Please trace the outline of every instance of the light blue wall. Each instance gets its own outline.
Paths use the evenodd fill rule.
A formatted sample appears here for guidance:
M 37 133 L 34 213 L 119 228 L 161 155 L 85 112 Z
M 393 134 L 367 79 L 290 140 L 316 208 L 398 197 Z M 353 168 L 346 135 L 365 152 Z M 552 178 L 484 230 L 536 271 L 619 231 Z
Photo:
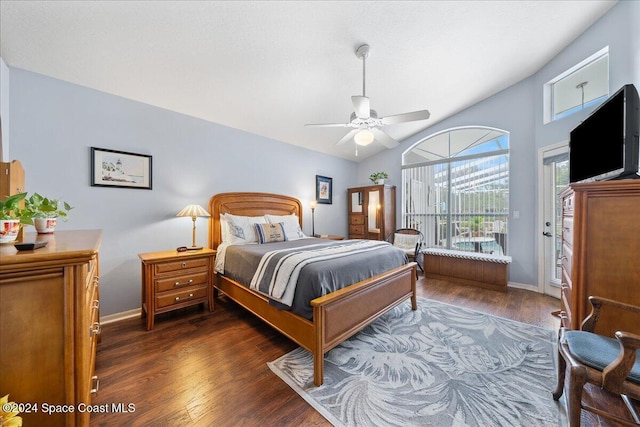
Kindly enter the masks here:
M 304 202 L 304 231 L 311 234 L 311 216 L 307 202 L 315 198 L 315 174 L 333 177 L 333 205 L 318 205 L 315 217 L 315 232 L 346 235 L 346 189 L 355 182 L 356 167 L 354 163 L 198 119 L 107 94 L 20 69 L 11 68 L 11 157 L 21 161 L 26 171 L 26 190 L 64 199 L 73 206 L 68 223 L 59 223 L 59 230 L 101 228 L 104 234 L 100 256 L 101 296 L 101 315 L 107 315 L 140 307 L 140 265 L 137 253 L 170 249 L 191 243 L 191 220 L 174 216 L 187 204 L 198 203 L 207 208 L 210 197 L 216 193 L 234 191 L 260 191 L 292 195 Z M 90 187 L 90 146 L 153 155 L 153 190 Z M 207 220 L 197 219 L 198 244 L 207 245 Z
M 9 127 L 10 123 L 9 96 L 9 70 L 5 62 L 0 57 L 0 116 L 2 119 L 2 162 L 9 162 Z
M 543 85 L 554 77 L 608 45 L 610 54 L 610 89 L 611 93 L 628 83 L 633 83 L 640 91 L 640 1 L 621 1 L 599 20 L 535 74 L 502 92 L 434 125 L 406 140 L 397 149 L 386 151 L 359 164 L 357 177 L 359 182 L 365 182 L 371 172 L 382 170 L 388 171 L 394 184 L 401 186 L 401 154 L 416 143 L 435 133 L 452 127 L 480 125 L 500 128 L 510 133 L 510 211 L 519 211 L 521 219 L 510 219 L 508 248 L 513 260 L 510 270 L 510 282 L 532 285 L 538 284 L 538 237 L 542 232 L 537 216 L 538 205 L 537 196 L 538 186 L 537 155 L 540 148 L 568 140 L 570 131 L 594 109 L 587 110 L 548 124 L 543 124 Z M 400 203 L 398 203 L 397 217 L 401 218 Z

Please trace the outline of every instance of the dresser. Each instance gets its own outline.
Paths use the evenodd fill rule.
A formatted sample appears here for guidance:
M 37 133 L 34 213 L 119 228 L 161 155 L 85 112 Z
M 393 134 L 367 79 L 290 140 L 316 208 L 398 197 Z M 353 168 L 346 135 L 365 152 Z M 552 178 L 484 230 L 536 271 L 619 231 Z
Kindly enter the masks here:
M 620 180 L 589 183 L 572 184 L 561 194 L 563 206 L 562 245 L 562 279 L 561 314 L 563 325 L 572 329 L 579 329 L 583 320 L 590 312 L 589 296 L 594 295 L 633 304 L 640 305 L 640 180 Z M 640 334 L 640 322 L 632 315 L 621 311 L 611 310 L 602 314 L 596 332 L 610 336 L 618 329 Z
M 47 246 L 39 249 L 18 252 L 13 245 L 0 245 L 0 397 L 9 394 L 9 401 L 28 404 L 20 415 L 26 426 L 88 426 L 90 413 L 77 410 L 84 404 L 91 405 L 92 395 L 98 388 L 98 381 L 94 374 L 97 338 L 100 332 L 99 315 L 99 265 L 98 258 L 102 232 L 98 230 L 60 231 L 47 235 L 25 233 L 24 242 L 47 241 Z M 61 411 L 62 405 L 70 405 L 75 411 Z M 43 412 L 47 408 L 54 411 L 50 415 Z
M 138 254 L 142 264 L 142 316 L 147 318 L 146 326 L 147 330 L 153 329 L 156 314 L 162 313 L 197 304 L 207 303 L 211 312 L 214 308 L 212 281 L 214 256 L 216 252 L 211 249 L 205 248 L 200 250 L 180 252 L 173 250 Z
M 372 185 L 370 186 L 356 187 L 348 189 L 348 205 L 349 239 L 357 239 L 384 240 L 388 234 L 393 232 L 396 228 L 395 209 L 395 186 L 385 185 Z

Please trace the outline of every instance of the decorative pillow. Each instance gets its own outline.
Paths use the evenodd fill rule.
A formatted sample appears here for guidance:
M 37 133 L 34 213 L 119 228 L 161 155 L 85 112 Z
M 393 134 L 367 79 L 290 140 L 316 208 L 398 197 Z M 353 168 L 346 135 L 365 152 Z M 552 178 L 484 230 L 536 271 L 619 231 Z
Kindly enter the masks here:
M 271 215 L 267 214 L 265 216 L 268 222 L 272 224 L 283 223 L 284 225 L 284 229 L 286 234 L 287 240 L 296 240 L 302 238 L 307 237 L 303 232 L 300 227 L 299 217 L 295 214 L 279 216 L 277 215 Z
M 224 218 L 227 222 L 229 230 L 229 241 L 223 240 L 228 243 L 254 243 L 258 241 L 258 237 L 255 229 L 254 224 L 258 223 L 263 224 L 267 223 L 266 217 L 262 216 L 251 217 L 247 216 L 241 216 L 229 214 L 224 214 Z
M 254 224 L 258 237 L 258 241 L 260 244 L 276 242 L 281 242 L 287 240 L 283 222 L 276 224 L 260 224 L 258 223 Z
M 418 235 L 414 235 L 398 233 L 394 233 L 394 241 L 393 245 L 407 252 L 414 252 L 420 236 Z

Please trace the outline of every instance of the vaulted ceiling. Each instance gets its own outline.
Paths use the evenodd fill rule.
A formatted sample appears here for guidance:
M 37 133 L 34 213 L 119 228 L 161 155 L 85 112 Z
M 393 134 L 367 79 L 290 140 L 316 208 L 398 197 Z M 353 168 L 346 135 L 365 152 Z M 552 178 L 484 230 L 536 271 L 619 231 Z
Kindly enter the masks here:
M 366 63 L 367 96 L 380 117 L 428 108 L 432 117 L 425 121 L 385 126 L 387 133 L 399 141 L 532 75 L 613 6 L 613 1 L 228 1 L 0 1 L 0 56 L 9 66 L 27 70 L 335 156 L 358 161 L 385 149 L 379 142 L 360 148 L 356 158 L 354 144 L 334 145 L 349 129 L 304 127 L 306 123 L 348 122 L 353 109 L 350 96 L 362 94 L 362 63 L 353 52 L 364 42 L 372 47 Z

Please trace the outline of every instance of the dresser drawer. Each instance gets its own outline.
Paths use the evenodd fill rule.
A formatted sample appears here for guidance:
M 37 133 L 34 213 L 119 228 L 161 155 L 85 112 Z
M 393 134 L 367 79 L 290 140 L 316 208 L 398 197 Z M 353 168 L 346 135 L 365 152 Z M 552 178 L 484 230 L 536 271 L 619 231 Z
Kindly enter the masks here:
M 188 269 L 204 268 L 208 268 L 210 258 L 200 258 L 196 259 L 186 259 L 178 261 L 159 263 L 155 265 L 155 274 L 160 274 L 173 272 Z
M 571 299 L 571 289 L 563 283 L 562 287 L 561 300 L 561 310 L 563 314 L 562 318 L 562 322 L 561 326 L 568 328 L 572 328 L 572 322 Z
M 562 250 L 561 264 L 563 270 L 568 277 L 571 277 L 572 270 L 573 252 L 572 247 L 564 242 L 563 241 Z
M 349 223 L 352 225 L 363 225 L 364 223 L 364 216 L 362 215 L 356 215 L 354 216 L 350 216 L 349 219 Z
M 574 207 L 575 193 L 572 193 L 572 194 L 568 196 L 563 199 L 563 215 L 568 216 L 573 216 L 574 211 Z
M 349 228 L 349 234 L 352 235 L 357 235 L 364 236 L 364 225 L 350 225 Z
M 155 280 L 155 288 L 157 292 L 183 289 L 187 286 L 190 286 L 208 283 L 208 271 L 201 271 L 201 272 L 186 274 L 182 274 Z
M 574 226 L 574 221 L 573 217 L 563 217 L 562 224 L 562 238 L 563 242 L 573 247 L 573 242 L 574 232 L 573 234 Z
M 186 288 L 179 292 L 174 292 L 158 294 L 156 296 L 156 306 L 158 309 L 201 299 L 206 300 L 208 293 L 208 285 Z

